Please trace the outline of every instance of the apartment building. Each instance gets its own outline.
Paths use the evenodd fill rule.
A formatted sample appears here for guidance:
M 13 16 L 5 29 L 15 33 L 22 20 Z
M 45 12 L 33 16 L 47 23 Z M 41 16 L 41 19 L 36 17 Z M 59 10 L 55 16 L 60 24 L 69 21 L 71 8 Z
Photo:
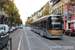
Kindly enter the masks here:
M 64 27 L 65 31 L 67 29 L 75 29 L 75 0 L 64 0 L 65 2 L 65 4 L 64 13 L 65 11 L 64 16 L 65 14 L 64 19 Z

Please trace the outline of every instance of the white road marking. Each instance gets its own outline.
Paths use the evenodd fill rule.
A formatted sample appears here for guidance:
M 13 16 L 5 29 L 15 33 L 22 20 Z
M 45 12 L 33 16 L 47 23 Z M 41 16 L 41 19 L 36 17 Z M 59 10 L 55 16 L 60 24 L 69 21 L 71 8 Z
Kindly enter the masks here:
M 43 44 L 50 50 L 51 50 L 49 46 L 48 46 L 43 42 L 41 41 L 43 40 L 41 40 L 35 35 L 31 33 L 32 35 L 42 42 L 42 44 Z
M 20 39 L 19 43 L 18 50 L 20 50 L 21 43 L 22 35 L 22 33 Z
M 36 37 L 36 38 L 42 42 L 42 44 L 43 44 L 50 50 L 54 50 L 52 49 L 45 43 L 35 35 L 31 33 L 32 35 Z M 58 46 L 62 46 L 58 44 L 57 44 L 52 41 L 51 42 L 53 43 L 57 45 Z M 62 49 L 66 50 L 67 49 L 61 48 Z M 29 30 L 29 32 L 30 32 L 30 31 Z
M 28 43 L 29 50 L 31 50 L 29 42 L 27 36 L 25 29 L 24 30 L 26 38 L 26 39 Z

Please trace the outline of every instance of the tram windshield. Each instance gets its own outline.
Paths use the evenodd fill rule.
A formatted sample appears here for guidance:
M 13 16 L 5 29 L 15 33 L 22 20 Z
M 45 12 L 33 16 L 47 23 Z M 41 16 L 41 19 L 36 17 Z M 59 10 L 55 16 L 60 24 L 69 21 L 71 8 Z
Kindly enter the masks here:
M 61 30 L 62 28 L 62 18 L 59 16 L 52 16 L 50 20 L 49 18 L 49 29 L 52 30 L 50 29 L 55 30 Z

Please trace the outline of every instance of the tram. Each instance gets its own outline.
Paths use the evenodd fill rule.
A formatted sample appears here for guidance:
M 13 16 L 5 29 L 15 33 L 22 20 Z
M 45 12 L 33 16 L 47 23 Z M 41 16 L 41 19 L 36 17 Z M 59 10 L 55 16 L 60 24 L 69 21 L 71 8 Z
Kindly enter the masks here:
M 60 15 L 49 15 L 45 16 L 36 20 L 31 22 L 31 30 L 32 30 L 38 33 L 42 36 L 48 37 L 51 38 L 62 38 L 63 37 L 63 33 L 62 24 L 63 23 L 62 20 L 62 16 Z

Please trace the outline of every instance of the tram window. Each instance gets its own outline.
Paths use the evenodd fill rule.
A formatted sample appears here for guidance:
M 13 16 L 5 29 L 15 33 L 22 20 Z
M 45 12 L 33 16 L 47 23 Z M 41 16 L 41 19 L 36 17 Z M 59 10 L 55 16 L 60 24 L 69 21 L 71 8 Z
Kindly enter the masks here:
M 48 21 L 46 21 L 46 30 L 48 30 Z
M 36 27 L 36 23 L 35 22 L 34 27 Z
M 61 29 L 61 25 L 59 24 L 52 24 L 52 29 Z
M 36 25 L 36 29 L 38 29 L 38 23 L 36 23 L 35 27 Z
M 35 28 L 37 28 L 37 24 L 36 22 Z
M 40 25 L 39 24 L 41 23 L 38 23 L 38 29 L 40 29 Z
M 43 29 L 43 22 L 41 22 L 41 29 Z
M 39 28 L 39 24 L 38 22 L 38 26 Z
M 38 26 L 40 30 L 40 23 L 38 23 Z
M 42 29 L 42 22 L 40 22 L 39 25 L 39 29 Z
M 37 30 L 39 27 L 39 23 L 37 23 Z
M 51 31 L 52 27 L 52 23 L 51 25 L 52 21 L 50 16 L 48 19 L 49 28 Z
M 44 20 L 43 25 L 44 30 L 46 30 L 46 20 L 45 22 Z

